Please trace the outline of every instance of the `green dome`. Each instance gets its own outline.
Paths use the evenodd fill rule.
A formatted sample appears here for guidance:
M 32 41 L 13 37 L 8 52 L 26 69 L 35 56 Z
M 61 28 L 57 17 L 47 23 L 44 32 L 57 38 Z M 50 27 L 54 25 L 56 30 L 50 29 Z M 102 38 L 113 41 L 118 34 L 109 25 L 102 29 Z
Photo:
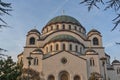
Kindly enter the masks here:
M 58 35 L 54 37 L 48 42 L 50 43 L 51 42 L 62 41 L 66 41 L 71 42 L 80 43 L 77 39 L 72 36 L 68 35 Z
M 93 29 L 89 31 L 88 34 L 92 32 L 96 32 L 100 34 L 101 34 L 98 30 L 94 29 Z
M 111 63 L 113 64 L 116 63 L 120 63 L 120 61 L 119 60 L 115 60 Z
M 32 29 L 27 33 L 34 32 L 41 34 L 40 33 L 40 32 L 36 29 Z
M 62 16 L 58 16 L 50 20 L 47 24 L 48 25 L 56 23 L 60 23 L 64 22 L 67 23 L 71 23 L 79 25 L 81 25 L 78 20 L 77 20 L 74 18 L 70 16 L 64 15 L 60 15 Z

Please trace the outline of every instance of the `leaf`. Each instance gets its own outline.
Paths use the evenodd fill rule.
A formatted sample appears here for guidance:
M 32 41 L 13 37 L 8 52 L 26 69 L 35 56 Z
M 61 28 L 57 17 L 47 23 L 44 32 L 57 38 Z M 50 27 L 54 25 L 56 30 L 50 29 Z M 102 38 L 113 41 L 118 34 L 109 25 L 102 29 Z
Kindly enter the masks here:
M 11 3 L 0 2 L 0 5 L 4 7 L 7 7 L 12 8 L 11 5 Z
M 7 24 L 1 17 L 0 20 L 1 21 L 6 24 Z

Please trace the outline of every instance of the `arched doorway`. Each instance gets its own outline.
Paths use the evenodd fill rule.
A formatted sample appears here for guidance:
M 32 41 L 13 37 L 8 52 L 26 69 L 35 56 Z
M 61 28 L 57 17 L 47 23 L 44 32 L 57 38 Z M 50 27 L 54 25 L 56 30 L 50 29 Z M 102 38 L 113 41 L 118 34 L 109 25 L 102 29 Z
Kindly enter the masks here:
M 69 73 L 65 71 L 63 71 L 59 73 L 59 80 L 69 80 Z
M 48 80 L 55 80 L 55 77 L 52 75 L 51 74 L 48 78 Z

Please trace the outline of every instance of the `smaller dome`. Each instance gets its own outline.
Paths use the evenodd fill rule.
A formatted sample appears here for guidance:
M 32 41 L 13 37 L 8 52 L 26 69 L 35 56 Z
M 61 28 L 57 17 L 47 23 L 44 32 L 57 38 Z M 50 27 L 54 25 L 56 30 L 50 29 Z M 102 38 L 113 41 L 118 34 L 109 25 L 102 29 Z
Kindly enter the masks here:
M 98 30 L 94 29 L 93 29 L 89 31 L 88 34 L 92 32 L 96 32 L 100 34 L 101 34 Z
M 72 36 L 68 35 L 58 35 L 54 37 L 48 42 L 50 43 L 51 42 L 62 41 L 66 41 L 71 42 L 80 43 L 77 39 Z
M 32 29 L 27 33 L 36 32 L 40 34 L 40 32 L 36 29 Z
M 119 60 L 115 60 L 111 63 L 113 64 L 120 63 L 120 61 Z
M 43 54 L 43 52 L 40 48 L 35 48 L 37 49 L 33 50 L 32 54 L 33 53 Z

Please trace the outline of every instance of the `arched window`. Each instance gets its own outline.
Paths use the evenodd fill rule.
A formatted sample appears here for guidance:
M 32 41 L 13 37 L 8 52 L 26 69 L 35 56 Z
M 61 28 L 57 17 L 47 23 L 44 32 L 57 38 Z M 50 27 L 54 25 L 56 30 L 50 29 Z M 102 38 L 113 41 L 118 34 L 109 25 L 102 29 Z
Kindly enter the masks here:
M 92 57 L 90 60 L 90 66 L 94 66 L 95 64 L 94 59 Z
M 120 67 L 119 69 L 119 75 L 120 73 Z
M 118 66 L 117 70 L 117 74 L 120 74 L 120 68 Z
M 76 53 L 78 50 L 78 46 L 76 44 L 75 49 Z
M 74 80 L 81 80 L 79 76 L 77 74 L 74 78 Z
M 99 43 L 98 38 L 94 37 L 96 38 L 93 38 L 93 45 L 99 45 Z
M 51 26 L 51 30 L 53 30 L 53 26 Z
M 77 27 L 75 25 L 75 30 L 77 30 Z
M 119 75 L 120 73 L 120 67 L 119 69 Z
M 63 29 L 65 29 L 65 25 L 63 23 Z
M 48 80 L 55 80 L 54 76 L 52 75 L 51 74 L 48 78 Z
M 117 74 L 119 74 L 119 68 L 117 68 Z
M 29 43 L 30 45 L 34 45 L 35 43 L 35 38 L 33 37 L 31 37 Z
M 80 53 L 82 53 L 82 47 L 80 47 Z
M 51 44 L 50 49 L 50 51 L 54 50 L 51 48 L 53 48 Z
M 46 32 L 48 32 L 48 28 L 46 28 Z
M 79 28 L 79 32 L 81 32 L 81 28 Z
M 60 49 L 59 48 L 58 44 L 56 44 L 56 50 Z
M 71 25 L 69 25 L 69 30 L 71 30 Z
M 46 52 L 48 52 L 48 47 L 46 47 Z
M 72 44 L 71 43 L 69 47 L 71 48 L 69 48 L 72 52 Z
M 63 50 L 65 50 L 65 44 L 63 44 Z
M 60 29 L 59 28 L 59 25 L 56 25 L 56 30 Z
M 38 65 L 38 58 L 36 58 L 38 57 L 34 58 L 34 65 Z

